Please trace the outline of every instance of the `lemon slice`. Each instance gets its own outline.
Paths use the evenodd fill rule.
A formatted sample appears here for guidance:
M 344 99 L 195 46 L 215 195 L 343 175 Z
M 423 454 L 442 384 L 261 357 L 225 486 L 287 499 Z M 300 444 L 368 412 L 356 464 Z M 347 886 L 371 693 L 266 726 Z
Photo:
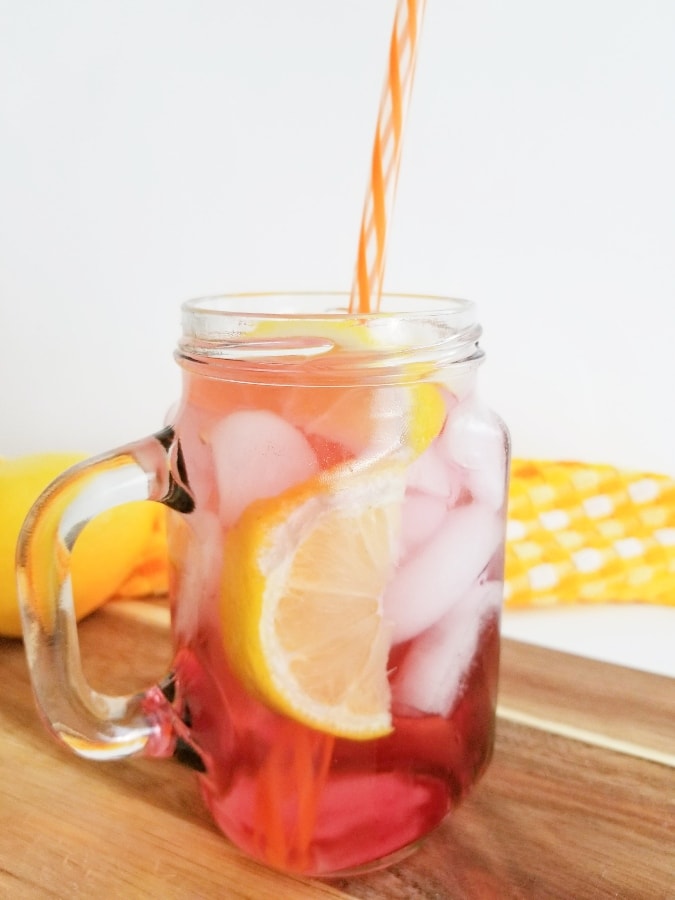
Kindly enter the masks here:
M 425 451 L 440 432 L 444 424 L 447 412 L 442 393 L 438 385 L 426 382 L 416 383 L 405 388 L 409 404 L 410 413 L 407 430 L 404 436 L 404 442 L 411 450 L 414 456 L 420 455 Z
M 400 510 L 405 486 L 403 469 L 391 466 L 355 476 L 346 467 L 329 478 L 315 478 L 275 498 L 258 501 L 251 505 L 227 537 L 221 607 L 224 644 L 233 669 L 249 691 L 278 712 L 323 732 L 353 739 L 372 739 L 391 732 L 390 691 L 386 673 L 391 630 L 381 615 L 381 597 L 394 566 L 400 528 Z
M 330 345 L 339 350 L 356 350 L 374 348 L 377 343 L 366 323 L 360 317 L 328 316 L 318 316 L 314 318 L 310 317 L 304 318 L 282 319 L 273 319 L 257 322 L 246 337 L 252 341 L 279 341 L 303 338 L 326 341 L 326 351 L 330 349 Z

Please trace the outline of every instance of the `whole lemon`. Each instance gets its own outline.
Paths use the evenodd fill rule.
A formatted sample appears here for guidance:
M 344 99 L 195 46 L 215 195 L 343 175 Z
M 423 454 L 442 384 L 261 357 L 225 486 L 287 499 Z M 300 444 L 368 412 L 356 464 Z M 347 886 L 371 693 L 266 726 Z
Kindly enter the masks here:
M 80 619 L 117 594 L 134 595 L 146 593 L 161 593 L 166 590 L 165 535 L 164 508 L 155 503 L 137 502 L 113 508 L 92 519 L 80 533 L 71 557 L 71 570 L 76 617 Z M 24 520 L 31 506 L 45 488 L 66 469 L 85 458 L 81 453 L 48 453 L 0 461 L 0 607 L 0 635 L 17 637 L 22 634 L 15 579 L 15 559 L 16 543 Z
M 9 460 L 0 460 L 0 566 L 0 634 L 15 637 L 21 635 L 21 627 L 15 580 L 15 548 L 22 524 L 30 508 L 44 488 L 64 470 L 85 457 L 74 453 L 51 453 L 28 456 Z

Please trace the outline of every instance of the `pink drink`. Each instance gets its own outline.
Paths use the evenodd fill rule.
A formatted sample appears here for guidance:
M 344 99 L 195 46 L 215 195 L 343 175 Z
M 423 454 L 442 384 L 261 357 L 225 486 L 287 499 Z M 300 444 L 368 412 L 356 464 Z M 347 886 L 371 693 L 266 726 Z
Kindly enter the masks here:
M 453 809 L 484 771 L 492 752 L 499 655 L 498 625 L 502 591 L 504 510 L 507 440 L 502 424 L 474 400 L 473 378 L 433 375 L 445 409 L 437 433 L 419 454 L 405 449 L 411 416 L 422 414 L 408 403 L 407 387 L 387 384 L 366 388 L 354 383 L 334 386 L 309 360 L 296 362 L 280 386 L 262 368 L 244 375 L 228 362 L 213 360 L 197 365 L 185 360 L 185 391 L 175 419 L 174 455 L 178 476 L 196 503 L 190 514 L 173 517 L 170 531 L 177 707 L 205 764 L 201 790 L 217 824 L 240 849 L 273 867 L 317 876 L 373 868 L 408 852 Z M 349 740 L 316 730 L 276 711 L 249 692 L 228 663 L 220 620 L 224 549 L 231 529 L 254 499 L 280 496 L 291 487 L 348 463 L 361 471 L 390 460 L 405 460 L 405 490 L 401 499 L 401 526 L 394 569 L 381 599 L 382 616 L 392 625 L 388 666 L 393 732 L 371 740 Z

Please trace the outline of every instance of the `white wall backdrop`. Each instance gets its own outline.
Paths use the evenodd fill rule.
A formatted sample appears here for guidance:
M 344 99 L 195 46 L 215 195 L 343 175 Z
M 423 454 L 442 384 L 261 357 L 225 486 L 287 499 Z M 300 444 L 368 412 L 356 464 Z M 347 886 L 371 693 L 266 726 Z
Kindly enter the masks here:
M 0 0 L 0 456 L 56 449 L 102 450 L 155 429 L 180 388 L 173 357 L 181 300 L 200 293 L 232 290 L 349 288 L 395 0 Z M 483 371 L 483 394 L 510 424 L 516 454 L 599 460 L 675 473 L 675 3 L 671 0 L 429 0 L 388 258 L 387 288 L 468 296 L 479 303 L 488 360 Z

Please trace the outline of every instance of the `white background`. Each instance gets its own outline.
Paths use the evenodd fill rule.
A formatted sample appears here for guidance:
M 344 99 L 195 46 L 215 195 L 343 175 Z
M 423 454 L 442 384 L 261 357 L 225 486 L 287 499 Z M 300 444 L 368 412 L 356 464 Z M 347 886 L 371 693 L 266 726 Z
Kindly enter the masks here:
M 206 292 L 266 289 L 349 289 L 394 5 L 387 0 L 0 0 L 0 456 L 63 448 L 97 452 L 156 429 L 180 388 L 173 357 L 181 300 Z M 386 285 L 390 289 L 466 296 L 478 302 L 488 358 L 482 374 L 484 396 L 509 422 L 516 455 L 596 460 L 675 474 L 675 7 L 671 0 L 429 0 L 390 241 Z

